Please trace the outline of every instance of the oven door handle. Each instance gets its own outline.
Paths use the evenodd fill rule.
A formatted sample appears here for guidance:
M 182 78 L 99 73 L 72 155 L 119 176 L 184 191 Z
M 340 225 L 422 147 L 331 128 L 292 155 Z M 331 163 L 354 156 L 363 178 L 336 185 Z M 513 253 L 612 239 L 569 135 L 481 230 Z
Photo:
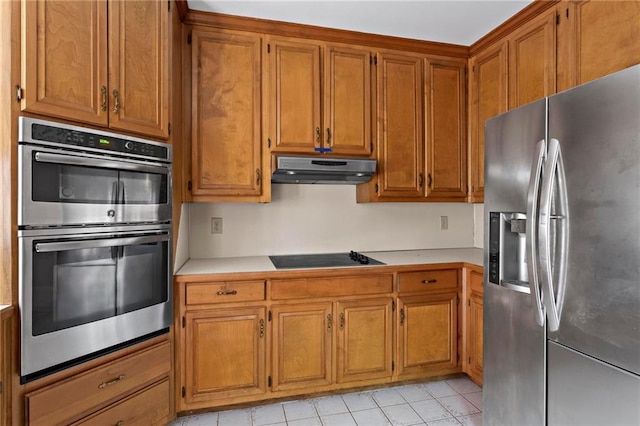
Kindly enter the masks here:
M 170 238 L 168 234 L 162 234 L 158 235 L 121 238 L 112 238 L 91 240 L 79 241 L 49 242 L 43 243 L 36 243 L 34 247 L 35 251 L 39 253 L 64 251 L 89 248 L 98 248 L 118 246 L 136 245 L 166 241 Z
M 80 166 L 84 166 L 122 170 L 144 172 L 169 175 L 169 171 L 168 167 L 161 165 L 156 166 L 122 161 L 117 161 L 95 158 L 85 157 L 81 157 L 70 155 L 64 155 L 52 153 L 40 152 L 36 152 L 34 156 L 35 161 L 39 162 L 59 164 L 64 164 Z

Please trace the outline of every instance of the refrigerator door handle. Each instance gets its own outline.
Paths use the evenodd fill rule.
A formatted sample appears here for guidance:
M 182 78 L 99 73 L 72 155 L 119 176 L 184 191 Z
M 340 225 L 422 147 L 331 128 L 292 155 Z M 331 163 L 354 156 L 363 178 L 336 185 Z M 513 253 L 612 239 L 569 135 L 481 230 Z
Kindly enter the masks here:
M 536 323 L 540 326 L 544 326 L 545 316 L 538 273 L 538 260 L 536 244 L 538 240 L 538 233 L 537 220 L 539 205 L 539 196 L 541 176 L 546 149 L 546 142 L 543 138 L 536 146 L 536 154 L 533 161 L 527 195 L 526 247 L 528 279 L 529 281 L 530 293 L 533 299 L 534 313 Z
M 540 254 L 541 270 L 541 280 L 543 287 L 543 299 L 548 321 L 549 331 L 557 331 L 559 327 L 566 285 L 566 274 L 568 255 L 568 201 L 564 168 L 559 141 L 551 138 L 549 145 L 549 151 L 543 173 L 543 184 L 540 199 L 539 230 L 538 238 Z M 557 240 L 554 245 L 557 249 L 557 269 L 556 274 L 558 282 L 556 283 L 557 295 L 554 290 L 553 273 L 551 253 L 551 239 L 552 221 L 556 222 L 556 236 Z M 556 197 L 556 215 L 551 215 L 552 198 L 554 187 L 557 188 Z

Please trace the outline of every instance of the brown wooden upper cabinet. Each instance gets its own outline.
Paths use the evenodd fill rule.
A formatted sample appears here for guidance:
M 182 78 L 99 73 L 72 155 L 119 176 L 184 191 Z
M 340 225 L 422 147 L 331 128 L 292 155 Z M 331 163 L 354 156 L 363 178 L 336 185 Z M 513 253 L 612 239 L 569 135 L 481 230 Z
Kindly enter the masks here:
M 371 63 L 373 58 L 369 49 L 359 47 L 288 38 L 267 37 L 267 44 L 269 97 L 268 137 L 273 153 L 326 153 L 351 156 L 370 156 L 373 149 L 371 126 Z
M 428 57 L 424 55 L 395 51 L 384 51 L 377 54 L 377 141 L 378 176 L 368 184 L 360 185 L 357 190 L 357 201 L 464 201 L 466 197 L 466 61 Z
M 507 110 L 507 54 L 508 44 L 501 41 L 483 51 L 470 59 L 470 97 L 471 101 L 469 110 L 470 124 L 469 152 L 470 156 L 469 169 L 469 199 L 473 202 L 482 202 L 484 197 L 484 146 L 485 142 L 484 127 L 485 120 Z
M 58 0 L 22 1 L 25 25 L 22 30 L 22 89 L 21 110 L 106 127 L 120 131 L 134 132 L 153 137 L 167 138 L 169 133 L 169 11 L 165 2 L 111 0 L 107 1 L 73 2 Z
M 467 196 L 467 184 L 466 121 L 467 110 L 466 105 L 466 61 L 462 60 L 428 58 L 426 62 L 426 111 L 425 128 L 426 182 L 424 195 L 428 201 L 465 201 Z
M 377 88 L 378 146 L 377 154 L 378 166 L 378 174 L 375 192 L 378 197 L 421 198 L 424 188 L 424 174 L 423 99 L 424 57 L 420 55 L 400 52 L 382 52 L 377 55 Z
M 194 201 L 238 201 L 243 200 L 258 201 L 262 193 L 261 142 L 261 74 L 261 59 L 262 39 L 258 34 L 250 33 L 230 32 L 194 27 L 192 31 L 191 73 L 192 77 L 191 94 L 191 157 L 192 197 Z
M 469 202 L 482 202 L 484 197 L 484 130 L 485 120 L 503 112 L 623 69 L 640 63 L 640 1 L 562 1 L 546 9 L 491 45 L 474 53 L 469 62 L 470 73 L 469 144 Z
M 590 0 L 577 2 L 564 1 L 557 5 L 558 23 L 558 90 L 564 90 L 640 63 L 640 1 L 598 1 Z
M 554 9 L 536 17 L 512 33 L 508 39 L 509 47 L 508 51 L 509 61 L 509 109 L 521 106 L 550 95 L 556 93 L 556 14 Z

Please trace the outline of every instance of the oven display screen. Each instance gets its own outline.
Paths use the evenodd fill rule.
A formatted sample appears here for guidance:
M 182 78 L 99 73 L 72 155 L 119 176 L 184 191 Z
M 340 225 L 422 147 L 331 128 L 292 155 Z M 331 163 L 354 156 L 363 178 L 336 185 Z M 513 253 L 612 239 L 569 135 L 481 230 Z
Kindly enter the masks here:
M 109 146 L 110 145 L 110 141 L 108 139 L 100 138 L 99 141 L 100 144 L 103 145 Z

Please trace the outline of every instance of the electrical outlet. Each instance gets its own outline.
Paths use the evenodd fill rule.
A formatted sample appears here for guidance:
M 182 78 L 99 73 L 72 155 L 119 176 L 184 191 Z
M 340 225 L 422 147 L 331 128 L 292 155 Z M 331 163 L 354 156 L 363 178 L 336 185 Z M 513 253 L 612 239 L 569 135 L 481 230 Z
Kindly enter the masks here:
M 448 216 L 440 216 L 440 229 L 443 230 L 447 230 L 448 228 Z
M 211 234 L 222 234 L 223 232 L 223 219 L 220 217 L 212 217 L 211 220 Z

